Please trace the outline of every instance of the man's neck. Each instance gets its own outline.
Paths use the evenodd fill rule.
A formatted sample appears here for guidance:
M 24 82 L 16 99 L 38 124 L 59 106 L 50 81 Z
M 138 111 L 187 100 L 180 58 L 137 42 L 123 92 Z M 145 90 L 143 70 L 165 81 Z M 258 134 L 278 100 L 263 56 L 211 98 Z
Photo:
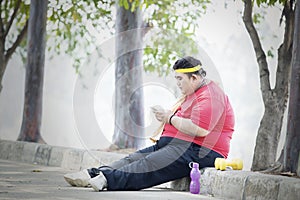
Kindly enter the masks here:
M 204 78 L 203 77 L 200 81 L 199 85 L 198 86 L 195 90 L 195 92 L 201 88 L 205 85 L 207 84 L 207 80 Z

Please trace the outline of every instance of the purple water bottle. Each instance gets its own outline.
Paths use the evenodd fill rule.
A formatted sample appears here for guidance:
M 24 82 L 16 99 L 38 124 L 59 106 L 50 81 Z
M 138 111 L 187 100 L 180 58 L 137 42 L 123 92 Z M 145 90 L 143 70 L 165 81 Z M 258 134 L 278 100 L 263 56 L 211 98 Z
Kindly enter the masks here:
M 200 175 L 199 164 L 194 162 L 192 162 L 192 168 L 190 174 L 191 181 L 190 184 L 190 192 L 193 194 L 199 194 L 200 192 Z

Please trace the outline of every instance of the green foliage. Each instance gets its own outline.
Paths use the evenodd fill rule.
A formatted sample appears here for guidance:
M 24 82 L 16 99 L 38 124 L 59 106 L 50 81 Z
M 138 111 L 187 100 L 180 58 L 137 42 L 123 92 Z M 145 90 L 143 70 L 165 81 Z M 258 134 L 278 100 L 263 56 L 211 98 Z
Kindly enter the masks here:
M 210 2 L 210 0 L 189 0 L 185 1 L 169 0 L 168 1 L 164 0 L 119 0 L 119 5 L 133 12 L 138 8 L 142 10 L 144 15 L 144 21 L 161 30 L 156 33 L 157 34 L 151 36 L 150 43 L 145 46 L 143 59 L 144 63 L 144 68 L 146 72 L 156 72 L 160 75 L 167 75 L 170 71 L 171 66 L 177 58 L 182 56 L 196 54 L 198 50 L 194 40 L 194 35 L 197 25 L 197 21 L 206 10 L 207 6 Z
M 94 35 L 89 32 L 88 25 L 92 26 L 98 33 L 106 29 L 111 30 L 113 25 L 112 23 L 111 8 L 114 2 L 102 0 L 101 1 L 95 0 L 65 0 L 67 1 L 50 0 L 48 11 L 48 21 L 47 28 L 49 33 L 48 37 L 51 44 L 54 42 L 54 48 L 50 45 L 48 45 L 48 50 L 57 54 L 64 52 L 74 58 L 74 66 L 77 72 L 81 64 L 85 57 L 95 50 L 96 47 L 95 42 L 97 40 Z M 81 53 L 83 49 L 85 53 Z M 67 44 L 62 46 L 61 44 Z
M 4 31 L 8 31 L 6 38 L 3 39 L 5 42 L 4 46 L 5 50 L 9 49 L 13 44 L 16 40 L 21 31 L 25 25 L 26 22 L 29 18 L 29 13 L 30 7 L 28 2 L 22 1 L 20 2 L 20 6 L 16 14 L 14 19 L 12 21 L 12 16 L 17 6 L 18 2 L 18 0 L 5 0 L 0 3 L 1 8 L 0 13 L 2 20 L 2 27 L 1 27 Z M 23 40 L 20 45 L 20 47 L 15 50 L 20 54 L 23 59 L 26 57 L 26 42 Z
M 138 0 L 118 0 L 118 4 L 120 7 L 124 7 L 126 10 L 130 10 L 132 12 L 136 11 L 136 9 L 141 8 L 143 4 L 142 5 L 142 1 Z M 146 5 L 146 2 L 145 3 Z
M 274 53 L 273 55 L 274 48 L 272 47 L 268 50 L 267 55 L 269 57 L 274 58 Z
M 267 9 L 266 8 L 273 6 L 274 6 L 276 3 L 279 8 L 279 9 L 283 10 L 283 7 L 287 0 L 256 0 L 256 5 L 261 8 L 255 9 L 254 9 L 252 17 L 253 21 L 254 24 L 257 25 L 257 30 L 259 30 L 259 24 L 263 22 L 267 13 Z M 273 47 L 271 47 L 266 53 L 269 58 L 275 58 L 274 55 L 275 51 Z M 277 38 L 277 33 L 273 33 L 272 37 Z M 260 37 L 261 41 L 262 41 L 266 38 L 261 36 Z M 264 4 L 266 5 L 263 5 Z
M 155 71 L 162 75 L 168 74 L 170 69 L 171 63 L 180 56 L 188 55 L 197 53 L 197 48 L 193 38 L 198 19 L 205 11 L 209 0 L 191 0 L 185 1 L 167 0 L 119 0 L 117 4 L 133 12 L 140 8 L 144 14 L 144 21 L 157 27 L 162 30 L 152 38 L 152 44 L 147 44 L 144 54 L 144 62 L 145 70 L 150 72 Z M 87 54 L 91 54 L 93 43 L 96 39 L 87 31 L 86 24 L 88 21 L 92 23 L 93 27 L 98 28 L 98 33 L 102 30 L 111 30 L 114 24 L 112 23 L 111 8 L 115 1 L 109 1 L 71 0 L 61 3 L 57 0 L 52 0 L 50 4 L 48 13 L 51 26 L 47 26 L 51 29 L 50 33 L 55 34 L 50 37 L 55 38 L 55 49 L 56 53 L 62 53 L 61 44 L 64 40 L 68 40 L 68 46 L 64 51 L 68 54 L 74 56 L 76 60 L 75 65 L 77 71 L 82 59 L 78 55 L 80 50 L 85 49 Z M 170 51 L 165 51 L 166 48 Z
M 151 39 L 152 44 L 147 44 L 144 54 L 145 71 L 155 71 L 162 75 L 168 74 L 171 65 L 178 56 L 183 56 L 197 53 L 197 47 L 193 40 L 195 29 L 197 26 L 197 21 L 202 14 L 204 14 L 209 0 L 187 0 L 189 1 L 163 0 L 119 0 L 118 4 L 133 12 L 137 9 L 141 9 L 144 13 L 144 20 L 155 27 L 158 27 L 161 31 Z M 97 32 L 110 31 L 113 29 L 114 23 L 112 15 L 112 7 L 116 2 L 112 0 L 67 0 L 63 1 L 55 0 L 49 0 L 48 8 L 47 35 L 47 49 L 52 57 L 58 54 L 64 53 L 70 56 L 74 59 L 74 65 L 77 71 L 85 57 L 93 52 L 97 48 L 95 43 L 96 39 L 93 33 L 90 33 L 88 26 L 92 26 Z M 13 42 L 29 17 L 30 1 L 22 1 L 21 6 L 13 25 L 15 31 L 11 31 L 7 40 L 7 46 Z M 1 14 L 4 24 L 7 22 L 15 7 L 17 0 L 5 0 L 1 2 Z M 23 40 L 18 51 L 20 55 L 24 58 L 26 57 L 26 40 Z
M 259 13 L 254 13 L 253 16 L 253 20 L 254 24 L 258 24 L 264 19 L 264 15 Z
M 257 5 L 260 6 L 262 4 L 267 4 L 269 6 L 273 6 L 277 3 L 283 4 L 287 1 L 285 0 L 256 0 Z
M 144 52 L 144 63 L 145 71 L 151 72 L 156 71 L 160 75 L 167 75 L 170 71 L 171 66 L 178 57 L 182 57 L 186 55 L 191 55 L 196 54 L 198 50 L 194 40 L 194 35 L 197 25 L 197 21 L 206 10 L 207 4 L 211 2 L 208 0 L 195 0 L 181 1 L 171 0 L 167 1 L 161 0 L 145 0 L 144 2 L 143 9 L 145 18 L 144 20 L 161 30 L 150 39 L 152 43 L 146 45 L 146 50 Z
M 90 54 L 94 50 L 95 46 L 94 41 L 96 40 L 92 34 L 90 34 L 87 28 L 87 24 L 90 22 L 93 27 L 99 32 L 105 29 L 111 30 L 113 25 L 112 23 L 111 8 L 114 2 L 109 0 L 67 0 L 63 1 L 55 0 L 50 0 L 48 5 L 47 38 L 47 49 L 50 53 L 51 56 L 62 53 L 65 53 L 74 58 L 74 65 L 77 70 L 85 56 Z M 30 0 L 22 0 L 20 6 L 20 7 L 13 22 L 11 30 L 5 39 L 5 49 L 7 50 L 14 42 L 23 28 L 30 13 Z M 7 26 L 19 0 L 4 0 L 0 2 L 1 8 L 0 12 L 4 29 L 6 30 Z M 17 53 L 23 58 L 25 62 L 27 48 L 26 47 L 26 36 L 17 49 Z M 84 48 L 85 53 L 81 53 Z

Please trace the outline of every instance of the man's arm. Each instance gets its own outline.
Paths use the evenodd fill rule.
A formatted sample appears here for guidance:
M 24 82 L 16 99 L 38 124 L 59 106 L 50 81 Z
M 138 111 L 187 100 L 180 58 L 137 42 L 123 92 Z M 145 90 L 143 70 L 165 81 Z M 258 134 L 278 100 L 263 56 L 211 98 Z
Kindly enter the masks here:
M 209 132 L 209 131 L 202 128 L 193 123 L 191 119 L 184 118 L 180 117 L 174 115 L 171 119 L 172 120 L 168 120 L 168 122 L 172 122 L 171 123 L 175 128 L 184 133 L 192 136 L 203 137 L 207 136 Z M 169 119 L 171 117 L 170 115 Z
M 160 107 L 157 106 L 155 110 L 154 108 L 153 111 L 155 114 L 157 120 L 162 122 L 169 123 L 170 121 L 170 117 L 172 117 L 171 119 L 171 123 L 175 128 L 184 133 L 193 136 L 197 136 L 203 137 L 207 135 L 208 135 L 209 131 L 204 129 L 193 123 L 191 119 L 184 118 L 173 115 L 171 115 L 171 111 L 166 111 Z

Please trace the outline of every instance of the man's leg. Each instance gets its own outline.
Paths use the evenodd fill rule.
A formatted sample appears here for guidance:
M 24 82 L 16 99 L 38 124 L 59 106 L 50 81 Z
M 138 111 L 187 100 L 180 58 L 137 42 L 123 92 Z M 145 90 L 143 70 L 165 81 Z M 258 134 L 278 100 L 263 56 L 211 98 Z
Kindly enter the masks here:
M 92 178 L 98 175 L 99 175 L 100 171 L 104 169 L 118 169 L 133 162 L 143 158 L 153 152 L 159 149 L 156 143 L 155 145 L 145 148 L 136 152 L 132 153 L 125 157 L 108 165 L 109 166 L 101 166 L 98 168 L 92 168 L 88 169 L 88 172 L 91 177 Z
M 134 153 L 130 154 L 127 156 L 117 161 L 116 161 L 109 165 L 110 167 L 114 169 L 118 169 L 124 166 L 140 159 L 143 158 L 153 152 L 158 150 L 158 146 L 156 143 L 155 145 L 145 148 Z
M 87 170 L 92 178 L 98 175 L 101 170 L 108 169 L 118 169 L 129 164 L 138 160 L 144 158 L 151 153 L 156 151 L 161 148 L 165 146 L 173 140 L 173 138 L 163 137 L 165 138 L 161 138 L 156 144 L 146 148 L 142 149 L 123 158 L 119 160 L 114 162 L 107 166 L 101 166 L 98 168 L 93 168 Z
M 168 145 L 156 151 L 151 153 L 145 157 L 118 169 L 105 169 L 101 170 L 101 171 L 107 180 L 107 190 L 137 190 L 146 188 L 150 187 L 173 180 L 184 177 L 189 175 L 190 169 L 188 164 L 191 160 L 187 152 L 188 147 L 185 145 Z
M 214 164 L 215 157 L 222 157 L 220 154 L 200 146 L 192 144 L 179 144 L 175 143 L 166 146 L 150 154 L 143 158 L 118 169 L 101 169 L 102 175 L 107 183 L 105 187 L 109 190 L 138 190 L 151 187 L 163 183 L 188 176 L 190 172 L 189 162 L 198 162 L 201 168 L 208 167 L 212 167 Z M 103 188 L 97 188 L 92 188 L 102 190 Z
M 101 169 L 117 169 L 128 164 L 137 160 L 144 157 L 150 153 L 157 150 L 158 149 L 158 145 L 156 144 L 154 145 L 149 147 L 138 151 L 134 153 L 130 154 L 124 158 L 112 163 L 111 165 L 107 166 L 102 166 L 98 168 L 95 168 L 85 169 L 81 171 L 73 173 L 69 173 L 64 175 L 64 179 L 72 186 L 83 187 L 88 187 L 90 186 L 89 181 L 90 179 L 99 175 Z

